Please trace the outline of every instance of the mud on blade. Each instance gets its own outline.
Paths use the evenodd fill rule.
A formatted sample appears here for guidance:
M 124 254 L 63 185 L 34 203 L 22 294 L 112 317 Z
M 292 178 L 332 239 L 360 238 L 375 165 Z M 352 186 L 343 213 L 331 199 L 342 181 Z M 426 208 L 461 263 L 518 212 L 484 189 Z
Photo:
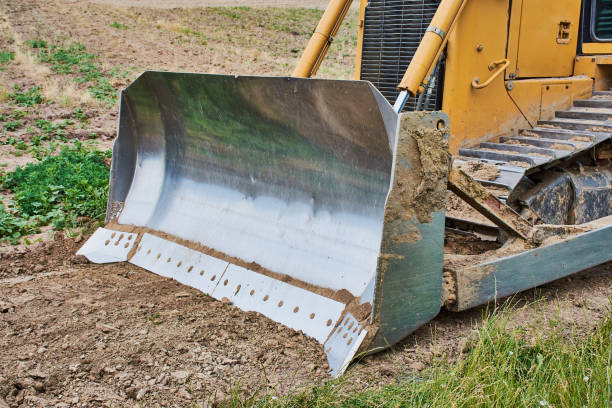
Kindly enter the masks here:
M 419 288 L 419 297 L 438 290 L 437 281 L 441 279 L 443 228 L 443 202 L 431 211 L 439 215 L 425 221 L 409 216 L 394 221 L 393 228 L 412 228 L 427 238 L 426 251 L 421 251 L 422 242 L 406 242 L 401 262 L 386 260 L 380 249 L 389 247 L 388 198 L 393 194 L 392 179 L 412 178 L 394 189 L 417 186 L 423 174 L 416 141 L 398 134 L 399 118 L 386 101 L 369 82 L 146 72 L 122 93 L 119 132 L 114 148 L 106 229 L 99 229 L 79 252 L 96 262 L 129 261 L 154 272 L 195 287 L 218 299 L 226 298 L 241 309 L 258 311 L 323 343 L 334 375 L 341 373 L 369 333 L 368 339 L 384 345 L 387 322 L 380 320 L 391 310 L 381 297 L 385 284 L 383 275 L 406 274 L 408 246 L 418 252 L 411 258 L 415 268 L 423 268 L 421 258 L 440 252 L 440 259 L 416 275 L 430 282 Z M 418 312 L 423 305 L 414 305 L 419 320 L 439 310 L 439 295 L 425 313 Z M 420 118 L 421 125 L 433 128 L 443 115 L 427 114 Z M 403 334 L 414 323 L 393 323 L 389 328 Z M 401 281 L 413 287 L 407 274 Z

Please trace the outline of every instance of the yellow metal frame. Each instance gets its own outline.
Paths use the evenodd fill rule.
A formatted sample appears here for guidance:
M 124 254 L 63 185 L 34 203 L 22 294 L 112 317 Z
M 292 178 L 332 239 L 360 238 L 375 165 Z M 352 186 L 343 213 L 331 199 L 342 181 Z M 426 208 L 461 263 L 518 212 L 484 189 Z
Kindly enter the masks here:
M 612 87 L 612 55 L 590 55 L 588 56 L 580 56 L 576 57 L 574 67 L 574 75 L 584 75 L 594 79 L 594 84 L 593 89 L 597 91 L 610 90 Z
M 511 56 L 515 51 L 505 47 L 511 45 L 511 38 L 517 34 L 520 24 L 513 19 L 508 33 L 509 12 L 521 12 L 520 3 L 513 2 L 513 8 L 509 11 L 507 0 L 468 0 L 459 20 L 448 40 L 442 110 L 450 116 L 450 150 L 455 155 L 461 147 L 474 145 L 480 142 L 497 139 L 502 136 L 516 134 L 520 129 L 535 126 L 538 120 L 550 119 L 556 110 L 569 109 L 574 99 L 589 97 L 592 91 L 593 79 L 585 75 L 567 76 L 555 78 L 550 75 L 543 78 L 511 80 L 500 74 L 492 74 L 493 69 L 497 73 L 509 60 L 506 75 L 515 66 Z M 471 85 L 475 78 L 481 78 L 487 86 L 477 89 Z M 548 58 L 547 50 L 542 50 L 542 60 Z M 553 33 L 551 42 L 556 40 L 556 33 Z M 574 56 L 570 62 L 574 64 Z
M 612 54 L 612 43 L 582 43 L 582 54 Z
M 293 77 L 300 77 L 307 78 L 315 75 L 331 44 L 335 36 L 351 6 L 352 0 L 331 0 L 316 28 L 293 73 Z
M 468 0 L 442 0 L 427 29 L 398 87 L 398 89 L 407 91 L 412 97 L 424 91 L 424 85 L 434 68 L 453 28 Z
M 361 76 L 361 64 L 362 60 L 363 40 L 364 29 L 365 17 L 365 10 L 368 4 L 368 0 L 360 0 L 359 20 L 357 44 L 356 63 L 354 77 L 355 80 L 360 80 Z

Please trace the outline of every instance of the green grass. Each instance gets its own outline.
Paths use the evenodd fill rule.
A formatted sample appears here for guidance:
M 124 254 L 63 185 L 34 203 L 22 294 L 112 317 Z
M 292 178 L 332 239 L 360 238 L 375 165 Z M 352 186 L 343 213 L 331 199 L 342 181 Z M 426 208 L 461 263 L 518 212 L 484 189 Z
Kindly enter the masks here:
M 115 21 L 116 22 L 111 23 L 110 26 L 110 27 L 118 29 L 129 29 L 129 26 L 122 24 L 119 23 Z
M 82 108 L 75 108 L 74 111 L 74 116 L 79 122 L 83 123 L 87 123 L 88 121 L 87 115 L 85 113 Z
M 15 56 L 14 52 L 10 51 L 0 51 L 0 65 L 4 65 L 13 60 Z M 2 66 L 0 66 L 0 71 L 4 71 L 6 69 Z
M 30 48 L 37 49 L 47 48 L 48 46 L 47 42 L 43 40 L 39 39 L 31 39 L 27 42 Z
M 350 372 L 339 380 L 330 380 L 316 387 L 285 397 L 280 398 L 269 395 L 246 398 L 238 391 L 231 393 L 231 397 L 219 406 L 228 407 L 374 407 L 548 407 L 562 408 L 589 407 L 609 407 L 611 403 L 612 315 L 610 311 L 597 329 L 585 335 L 549 319 L 547 327 L 525 329 L 521 327 L 510 328 L 507 323 L 512 319 L 503 311 L 486 320 L 468 346 L 468 351 L 454 364 L 449 363 L 444 356 L 433 362 L 431 367 L 417 374 L 407 371 L 402 379 L 381 388 L 355 391 Z
M 249 12 L 252 8 L 243 6 L 241 7 L 215 7 L 209 8 L 209 10 L 219 15 L 225 16 L 234 19 L 238 20 L 244 18 L 245 12 Z
M 111 73 L 105 72 L 101 67 L 97 56 L 88 52 L 85 46 L 76 42 L 71 44 L 66 47 L 53 44 L 49 46 L 43 41 L 45 47 L 33 47 L 33 45 L 39 45 L 40 40 L 31 40 L 30 46 L 34 48 L 40 48 L 37 56 L 40 62 L 50 64 L 53 71 L 59 74 L 66 75 L 73 75 L 76 82 L 85 83 L 92 97 L 105 103 L 110 106 L 114 105 L 117 101 L 117 90 L 110 82 Z
M 36 105 L 45 103 L 46 102 L 45 98 L 41 95 L 41 87 L 39 86 L 32 87 L 24 91 L 23 92 L 17 83 L 14 87 L 14 92 L 9 95 L 9 99 L 13 101 L 17 105 L 25 107 L 32 107 Z
M 10 121 L 6 122 L 3 124 L 3 128 L 7 131 L 15 131 L 21 128 L 23 124 L 22 123 L 22 122 L 18 120 L 13 120 L 15 121 Z
M 50 225 L 57 229 L 78 227 L 90 220 L 102 221 L 104 217 L 108 192 L 109 172 L 104 160 L 110 156 L 110 152 L 89 151 L 78 141 L 71 146 L 64 146 L 58 155 L 50 155 L 38 163 L 32 163 L 2 176 L 1 185 L 4 190 L 8 190 L 14 195 L 9 206 L 4 206 L 0 212 L 0 239 L 15 243 L 20 237 L 31 234 L 33 230 L 41 226 Z

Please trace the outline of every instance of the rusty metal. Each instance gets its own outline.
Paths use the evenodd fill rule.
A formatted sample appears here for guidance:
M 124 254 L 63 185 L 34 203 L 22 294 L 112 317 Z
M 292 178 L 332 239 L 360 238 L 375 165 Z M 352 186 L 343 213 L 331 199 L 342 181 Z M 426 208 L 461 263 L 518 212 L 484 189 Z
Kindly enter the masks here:
M 504 203 L 491 193 L 478 182 L 461 170 L 457 169 L 451 169 L 449 176 L 449 181 L 448 185 L 449 189 L 481 213 L 495 224 L 506 231 L 527 240 L 533 239 L 532 225 L 518 214 L 510 207 Z

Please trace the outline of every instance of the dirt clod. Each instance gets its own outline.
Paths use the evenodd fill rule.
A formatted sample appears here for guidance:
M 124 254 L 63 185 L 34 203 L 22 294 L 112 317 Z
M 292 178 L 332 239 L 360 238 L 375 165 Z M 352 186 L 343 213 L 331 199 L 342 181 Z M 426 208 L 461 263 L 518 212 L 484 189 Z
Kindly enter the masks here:
M 478 180 L 489 181 L 494 181 L 498 177 L 500 172 L 497 166 L 493 164 L 485 162 L 470 160 L 471 161 L 462 162 L 455 167 L 462 170 L 473 178 Z

